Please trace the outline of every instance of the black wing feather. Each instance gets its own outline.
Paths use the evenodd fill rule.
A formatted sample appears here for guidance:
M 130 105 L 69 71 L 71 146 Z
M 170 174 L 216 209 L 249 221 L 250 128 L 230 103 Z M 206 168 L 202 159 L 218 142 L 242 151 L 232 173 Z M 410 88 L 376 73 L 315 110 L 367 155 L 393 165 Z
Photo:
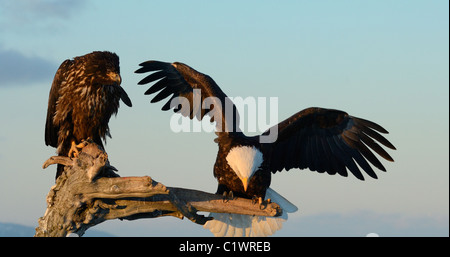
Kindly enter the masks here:
M 338 151 L 338 148 L 335 142 L 333 137 L 326 137 L 327 141 L 334 159 L 332 160 L 336 162 L 336 171 L 333 170 L 326 172 L 331 175 L 338 173 L 342 176 L 347 177 L 348 173 L 345 164 L 342 160 L 345 156 L 342 152 Z
M 272 144 L 262 145 L 271 149 L 270 168 L 273 173 L 285 169 L 298 168 L 302 169 L 306 168 L 322 173 L 348 175 L 347 169 L 358 179 L 365 180 L 361 170 L 373 178 L 378 178 L 370 163 L 382 171 L 386 170 L 371 149 L 389 162 L 394 160 L 377 142 L 391 149 L 396 149 L 386 138 L 378 133 L 389 133 L 378 124 L 364 119 L 353 117 L 342 111 L 322 108 L 308 108 L 293 115 L 284 121 L 278 124 L 278 139 Z
M 361 126 L 357 123 L 354 125 L 368 136 L 371 137 L 379 142 L 385 146 L 391 149 L 396 149 L 387 139 L 375 131 L 370 129 L 367 127 Z
M 349 138 L 344 135 L 342 138 L 347 146 L 347 151 L 350 152 L 352 157 L 358 164 L 367 174 L 373 178 L 377 178 L 377 177 L 371 166 L 370 166 L 361 154 L 359 149 L 360 145 L 359 146 L 359 141 L 355 140 Z
M 169 87 L 166 87 L 158 93 L 151 101 L 151 103 L 155 103 L 158 102 L 175 93 L 173 89 Z
M 140 64 L 141 68 L 134 72 L 139 73 L 154 72 L 141 80 L 138 84 L 141 85 L 156 81 L 158 81 L 145 92 L 146 95 L 150 95 L 160 91 L 151 101 L 151 103 L 158 102 L 172 95 L 169 100 L 161 108 L 165 111 L 174 108 L 174 111 L 180 113 L 184 116 L 189 116 L 192 120 L 195 116 L 200 120 L 207 114 L 211 116 L 211 119 L 217 122 L 216 128 L 218 132 L 240 132 L 239 125 L 239 116 L 236 108 L 219 87 L 209 76 L 205 75 L 182 63 L 169 63 L 157 61 L 148 61 Z M 178 97 L 183 97 L 189 101 L 189 109 L 182 107 L 182 101 L 178 101 L 171 102 Z M 232 117 L 227 117 L 225 111 L 225 105 L 230 105 L 233 109 L 233 113 Z M 202 106 L 206 98 L 212 99 L 213 108 Z M 193 93 L 195 89 L 199 89 L 201 93 L 198 100 L 197 95 Z M 214 120 L 215 116 L 221 117 L 221 120 Z
M 132 107 L 132 103 L 131 100 L 126 92 L 123 88 L 119 86 L 118 88 L 119 88 L 121 94 L 120 97 L 121 99 L 127 106 Z
M 143 79 L 139 82 L 137 83 L 140 85 L 146 84 L 160 79 L 166 76 L 166 73 L 163 71 L 160 71 L 153 73 L 149 75 Z

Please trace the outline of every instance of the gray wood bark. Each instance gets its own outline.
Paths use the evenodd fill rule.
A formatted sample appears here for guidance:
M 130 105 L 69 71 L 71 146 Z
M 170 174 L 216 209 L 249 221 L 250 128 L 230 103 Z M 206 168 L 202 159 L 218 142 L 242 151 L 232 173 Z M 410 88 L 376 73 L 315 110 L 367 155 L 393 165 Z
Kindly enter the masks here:
M 144 218 L 155 218 L 165 216 L 173 216 L 181 219 L 185 217 L 194 222 L 201 225 L 211 219 L 197 213 L 197 211 L 223 213 L 230 213 L 266 216 L 276 216 L 281 215 L 281 210 L 277 204 L 265 202 L 260 204 L 248 199 L 240 198 L 227 199 L 222 196 L 195 190 L 181 188 L 167 187 L 148 176 L 140 177 L 121 177 L 115 173 L 116 169 L 109 165 L 108 156 L 99 146 L 91 142 L 81 150 L 77 158 L 71 159 L 67 157 L 53 156 L 44 163 L 43 168 L 57 163 L 66 165 L 64 173 L 57 179 L 55 184 L 50 190 L 47 197 L 47 209 L 43 217 L 39 218 L 35 237 L 63 237 L 73 233 L 81 236 L 91 227 L 110 219 L 121 219 L 132 220 Z

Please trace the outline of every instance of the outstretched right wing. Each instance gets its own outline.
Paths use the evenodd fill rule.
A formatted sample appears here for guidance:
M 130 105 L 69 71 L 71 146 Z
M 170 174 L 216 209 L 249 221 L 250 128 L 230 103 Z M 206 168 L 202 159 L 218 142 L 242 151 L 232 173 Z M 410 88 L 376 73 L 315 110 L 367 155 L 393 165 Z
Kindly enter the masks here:
M 277 124 L 278 130 L 278 139 L 273 143 L 262 146 L 270 148 L 271 156 L 270 168 L 273 173 L 284 170 L 288 170 L 292 168 L 309 169 L 321 173 L 325 172 L 331 175 L 338 174 L 347 177 L 347 169 L 359 179 L 364 180 L 364 177 L 356 163 L 372 178 L 378 177 L 367 161 L 382 171 L 386 171 L 386 169 L 374 154 L 372 150 L 388 161 L 394 160 L 376 141 L 391 149 L 396 149 L 390 142 L 379 133 L 389 133 L 383 128 L 374 122 L 351 116 L 345 112 L 337 110 L 321 108 L 307 108 L 293 115 L 284 121 Z

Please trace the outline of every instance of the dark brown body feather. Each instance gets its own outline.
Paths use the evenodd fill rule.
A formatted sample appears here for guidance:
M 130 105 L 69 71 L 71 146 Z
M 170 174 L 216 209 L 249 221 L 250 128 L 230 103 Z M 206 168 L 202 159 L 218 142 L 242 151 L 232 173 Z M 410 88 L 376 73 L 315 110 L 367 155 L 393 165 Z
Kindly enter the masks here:
M 99 145 L 103 147 L 103 143 L 110 134 L 108 123 L 112 114 L 117 114 L 119 106 L 119 100 L 121 99 L 129 106 L 131 106 L 131 102 L 126 93 L 120 85 L 121 81 L 120 76 L 119 59 L 116 54 L 108 52 L 94 52 L 89 54 L 69 60 L 63 62 L 56 73 L 50 92 L 48 106 L 45 134 L 45 142 L 46 144 L 57 148 L 57 154 L 61 156 L 67 156 L 71 147 L 72 139 L 77 143 L 89 138 Z M 63 167 L 59 164 L 56 178 L 61 174 Z

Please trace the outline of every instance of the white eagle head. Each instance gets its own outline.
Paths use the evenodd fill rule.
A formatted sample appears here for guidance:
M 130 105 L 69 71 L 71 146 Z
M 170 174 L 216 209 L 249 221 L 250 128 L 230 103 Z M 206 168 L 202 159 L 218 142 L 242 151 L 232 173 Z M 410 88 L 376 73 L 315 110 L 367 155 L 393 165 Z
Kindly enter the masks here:
M 260 150 L 253 146 L 238 146 L 231 149 L 226 157 L 226 159 L 229 165 L 240 179 L 242 182 L 246 192 L 248 185 L 250 179 L 258 169 L 261 165 L 263 161 L 263 155 Z

